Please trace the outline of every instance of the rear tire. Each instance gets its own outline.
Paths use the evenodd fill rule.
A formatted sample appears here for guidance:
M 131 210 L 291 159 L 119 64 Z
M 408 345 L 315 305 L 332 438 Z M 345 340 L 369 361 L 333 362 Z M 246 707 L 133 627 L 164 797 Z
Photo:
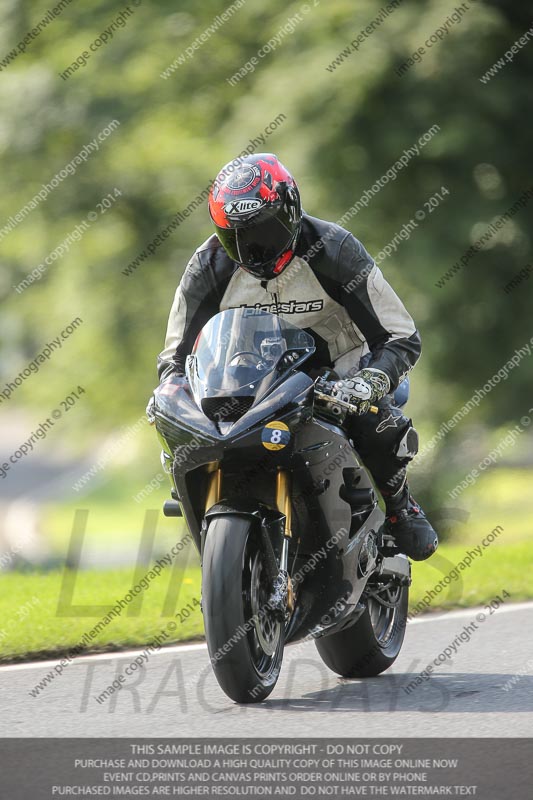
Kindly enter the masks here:
M 237 516 L 222 516 L 212 519 L 207 532 L 202 560 L 202 603 L 207 644 L 215 676 L 223 691 L 234 701 L 240 703 L 260 702 L 272 692 L 278 680 L 284 649 L 284 625 L 274 619 L 268 611 L 258 614 L 265 605 L 270 593 L 260 539 L 251 520 Z
M 315 643 L 323 662 L 333 671 L 346 678 L 359 678 L 376 676 L 389 668 L 394 662 L 399 654 L 403 642 L 407 621 L 409 586 L 398 586 L 392 589 L 382 589 L 376 597 L 368 597 L 367 607 L 355 624 L 344 630 L 318 639 Z M 394 606 L 383 605 L 384 602 Z

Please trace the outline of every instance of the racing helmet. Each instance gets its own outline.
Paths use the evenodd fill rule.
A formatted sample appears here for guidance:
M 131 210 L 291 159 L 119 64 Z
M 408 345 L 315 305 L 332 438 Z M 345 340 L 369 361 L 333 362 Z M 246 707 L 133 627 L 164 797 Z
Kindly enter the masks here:
M 294 251 L 301 227 L 302 211 L 299 190 L 293 177 L 273 154 L 255 154 L 242 158 L 238 158 L 223 167 L 212 186 L 209 197 L 209 212 L 214 223 L 217 236 L 228 256 L 245 270 L 259 279 L 268 280 L 277 276 L 287 267 L 294 255 Z

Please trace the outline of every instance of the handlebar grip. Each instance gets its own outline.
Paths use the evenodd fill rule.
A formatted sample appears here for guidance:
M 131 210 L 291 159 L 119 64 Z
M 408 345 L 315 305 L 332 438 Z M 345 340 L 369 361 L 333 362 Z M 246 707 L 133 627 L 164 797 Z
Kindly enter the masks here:
M 336 405 L 341 408 L 343 408 L 352 413 L 357 413 L 357 408 L 348 403 L 341 400 L 336 399 L 330 395 L 319 390 L 315 388 L 315 395 L 316 397 L 329 403 L 332 405 Z M 371 405 L 369 408 L 369 413 L 377 414 L 379 410 L 377 406 Z

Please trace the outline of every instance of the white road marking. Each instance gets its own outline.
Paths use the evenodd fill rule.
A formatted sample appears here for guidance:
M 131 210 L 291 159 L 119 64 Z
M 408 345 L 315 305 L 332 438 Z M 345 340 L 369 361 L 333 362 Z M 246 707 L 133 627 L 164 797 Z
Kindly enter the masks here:
M 486 610 L 486 605 L 481 606 L 471 607 L 465 609 L 439 613 L 430 613 L 421 615 L 411 620 L 408 624 L 411 625 L 426 622 L 434 622 L 449 618 L 451 615 L 454 618 L 461 618 L 474 617 L 477 612 Z M 500 606 L 494 613 L 506 613 L 514 611 L 529 610 L 533 610 L 533 602 L 523 602 Z
M 106 660 L 116 660 L 128 658 L 132 659 L 146 650 L 146 645 L 143 649 L 129 650 L 95 654 L 89 654 L 71 659 L 69 666 L 89 661 Z M 58 656 L 56 660 L 39 661 L 28 663 L 14 664 L 0 667 L 0 672 L 13 671 L 17 671 L 29 669 L 53 667 L 59 663 L 66 656 Z M 150 659 L 163 653 L 168 653 L 185 652 L 206 649 L 207 645 L 204 643 L 197 643 L 186 645 L 178 645 L 164 648 L 150 654 Z
M 476 613 L 485 610 L 485 606 L 478 606 L 459 610 L 454 610 L 437 614 L 430 613 L 421 615 L 410 621 L 407 625 L 414 625 L 424 623 L 433 623 L 453 619 L 470 618 L 475 617 Z M 103 653 L 76 657 L 69 662 L 69 666 L 86 662 L 102 660 L 114 661 L 122 659 L 131 659 L 144 652 L 145 648 L 140 649 Z M 35 669 L 43 669 L 56 666 L 65 656 L 52 660 L 0 666 L 0 673 L 11 671 L 19 671 Z M 161 648 L 160 650 L 151 654 L 151 658 L 162 655 L 182 653 L 207 649 L 207 645 L 203 643 L 194 643 Z M 526 610 L 533 611 L 533 602 L 524 602 L 501 606 L 495 613 L 500 614 Z M 287 653 L 290 654 L 290 645 Z

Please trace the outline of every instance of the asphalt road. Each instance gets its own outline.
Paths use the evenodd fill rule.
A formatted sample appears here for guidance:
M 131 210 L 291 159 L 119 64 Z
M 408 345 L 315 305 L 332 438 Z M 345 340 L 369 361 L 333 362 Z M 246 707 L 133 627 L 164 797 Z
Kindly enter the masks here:
M 77 658 L 36 698 L 28 693 L 57 662 L 41 662 L 0 668 L 0 736 L 125 736 L 326 736 L 533 736 L 533 603 L 502 606 L 494 615 L 481 608 L 420 617 L 409 624 L 403 649 L 393 668 L 378 678 L 350 681 L 339 679 L 323 665 L 312 642 L 287 648 L 280 681 L 270 698 L 262 704 L 242 707 L 228 700 L 219 688 L 208 662 L 206 646 L 199 644 L 166 649 L 154 654 L 144 668 L 108 700 L 100 704 L 95 699 L 125 668 L 140 651 Z M 431 677 L 409 693 L 403 689 L 473 621 L 477 624 L 469 641 L 462 641 L 453 657 L 435 668 Z

